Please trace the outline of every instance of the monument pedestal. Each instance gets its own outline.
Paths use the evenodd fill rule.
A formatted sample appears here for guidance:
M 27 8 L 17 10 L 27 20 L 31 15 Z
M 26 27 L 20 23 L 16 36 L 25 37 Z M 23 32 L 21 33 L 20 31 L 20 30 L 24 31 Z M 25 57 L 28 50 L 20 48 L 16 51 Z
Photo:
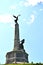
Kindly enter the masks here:
M 28 55 L 25 51 L 21 50 L 15 50 L 17 51 L 12 51 L 7 53 L 6 57 L 6 61 L 7 65 L 9 63 L 19 63 L 22 62 L 20 63 L 24 62 L 28 63 Z

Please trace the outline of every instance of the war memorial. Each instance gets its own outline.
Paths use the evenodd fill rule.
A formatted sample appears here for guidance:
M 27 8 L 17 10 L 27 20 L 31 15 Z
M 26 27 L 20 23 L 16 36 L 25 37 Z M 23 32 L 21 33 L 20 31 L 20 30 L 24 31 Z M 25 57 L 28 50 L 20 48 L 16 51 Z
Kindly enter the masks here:
M 23 39 L 20 41 L 19 33 L 19 29 L 18 18 L 20 15 L 16 16 L 13 15 L 14 19 L 15 17 L 14 23 L 15 21 L 15 25 L 14 38 L 14 47 L 12 51 L 8 52 L 7 51 L 6 58 L 6 64 L 13 63 L 20 63 L 24 62 L 28 63 L 28 55 L 25 50 L 23 45 L 25 41 L 25 39 Z

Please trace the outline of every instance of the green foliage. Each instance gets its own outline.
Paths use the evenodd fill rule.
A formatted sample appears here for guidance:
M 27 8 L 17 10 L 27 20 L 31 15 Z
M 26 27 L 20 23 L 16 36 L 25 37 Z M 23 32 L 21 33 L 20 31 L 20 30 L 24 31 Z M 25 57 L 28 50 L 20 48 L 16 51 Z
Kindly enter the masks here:
M 10 64 L 0 64 L 1 65 L 43 65 L 42 63 L 36 63 L 30 62 L 32 63 L 23 63 L 19 64 L 21 63 L 17 64 L 18 63 Z

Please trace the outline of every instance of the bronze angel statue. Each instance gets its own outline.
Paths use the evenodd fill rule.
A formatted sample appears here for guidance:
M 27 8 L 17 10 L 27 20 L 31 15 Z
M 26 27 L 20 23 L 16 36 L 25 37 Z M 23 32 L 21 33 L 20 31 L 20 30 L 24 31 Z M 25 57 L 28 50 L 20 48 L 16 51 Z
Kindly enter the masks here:
M 12 16 L 16 19 L 14 20 L 16 24 L 18 20 L 18 17 L 21 15 L 16 16 L 14 15 Z

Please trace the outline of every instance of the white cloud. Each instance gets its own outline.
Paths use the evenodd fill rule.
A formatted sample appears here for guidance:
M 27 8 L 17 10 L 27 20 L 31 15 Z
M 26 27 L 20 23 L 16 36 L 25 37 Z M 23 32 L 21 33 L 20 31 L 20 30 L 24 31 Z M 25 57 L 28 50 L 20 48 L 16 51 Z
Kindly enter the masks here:
M 23 20 L 25 23 L 30 24 L 34 23 L 35 17 L 34 13 L 33 15 L 32 13 L 30 16 L 30 19 L 26 18 L 28 19 L 24 18 Z
M 4 14 L 0 15 L 0 22 L 4 23 L 8 23 L 12 21 L 12 16 L 9 14 Z
M 14 9 L 14 10 L 18 7 L 16 5 L 12 5 L 11 4 L 10 9 Z
M 15 26 L 14 22 L 12 22 L 11 25 L 12 28 L 16 27 Z
M 21 6 L 25 3 L 22 1 L 20 1 L 19 4 Z
M 24 2 L 24 6 L 28 7 L 29 5 L 29 3 L 28 2 Z
M 34 6 L 41 2 L 43 3 L 43 0 L 27 0 L 24 2 L 24 6 L 28 7 L 30 5 Z
M 31 24 L 34 22 L 35 18 L 36 17 L 32 14 L 30 17 L 30 20 L 26 23 Z
M 43 9 L 40 9 L 40 11 L 43 11 Z
M 0 23 L 10 23 L 11 27 L 14 28 L 14 19 L 12 15 L 8 14 L 2 14 L 4 15 L 0 15 Z
M 24 21 L 26 21 L 25 17 L 23 20 Z

